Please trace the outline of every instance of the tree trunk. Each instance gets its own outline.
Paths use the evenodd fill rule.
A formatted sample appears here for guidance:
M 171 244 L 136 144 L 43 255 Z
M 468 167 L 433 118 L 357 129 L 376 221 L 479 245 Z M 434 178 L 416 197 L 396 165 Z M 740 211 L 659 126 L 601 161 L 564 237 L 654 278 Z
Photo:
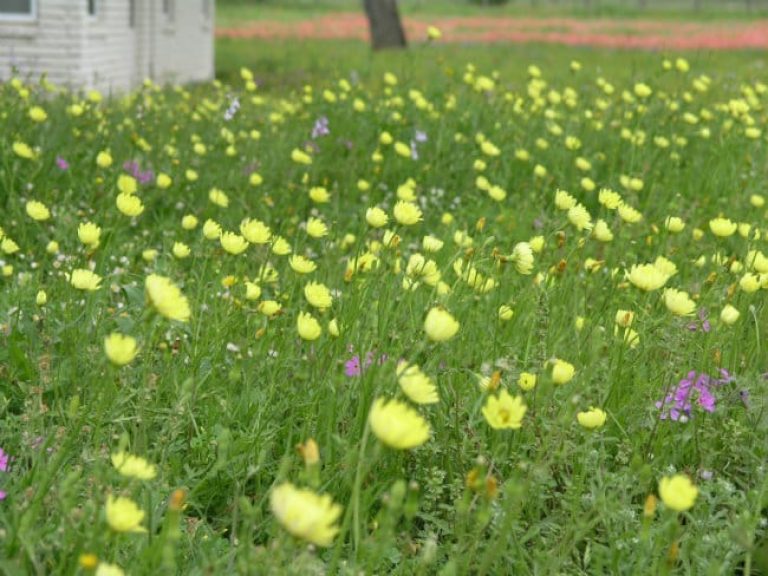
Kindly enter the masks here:
M 397 0 L 364 0 L 365 11 L 368 19 L 373 50 L 392 48 L 406 48 L 406 40 L 397 6 Z

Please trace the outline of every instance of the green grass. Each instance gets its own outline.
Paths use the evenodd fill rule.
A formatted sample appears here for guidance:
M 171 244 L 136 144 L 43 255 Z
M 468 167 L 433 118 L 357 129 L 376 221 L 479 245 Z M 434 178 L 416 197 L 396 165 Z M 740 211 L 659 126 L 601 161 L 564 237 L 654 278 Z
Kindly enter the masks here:
M 766 530 L 768 433 L 765 335 L 768 253 L 764 198 L 767 87 L 757 81 L 766 56 L 752 53 L 694 54 L 689 73 L 662 70 L 661 55 L 530 46 L 504 48 L 420 46 L 407 53 L 372 55 L 362 43 L 252 43 L 222 41 L 217 49 L 222 83 L 185 89 L 147 87 L 128 97 L 96 103 L 72 93 L 47 94 L 38 84 L 0 86 L 0 228 L 0 448 L 12 458 L 0 477 L 0 572 L 10 574 L 87 574 L 100 562 L 118 564 L 131 574 L 730 574 L 768 571 Z M 300 275 L 271 240 L 233 256 L 202 234 L 208 219 L 235 233 L 244 217 L 259 219 L 318 269 Z M 368 422 L 378 398 L 399 398 L 430 426 L 429 439 L 414 449 L 394 450 Z M 717 400 L 712 413 L 694 398 L 688 422 L 661 420 L 657 404 L 692 371 L 717 375 L 722 367 L 735 379 L 706 388 Z M 695 302 L 691 317 L 672 314 L 659 289 L 643 292 L 625 273 L 662 255 L 677 266 L 665 286 L 685 291 Z M 306 544 L 320 532 L 311 497 L 295 495 L 276 507 L 269 500 L 286 481 L 324 495 L 342 507 L 325 548 Z M 407 399 L 396 374 L 399 359 L 417 365 L 436 384 L 439 402 L 420 406 Z M 129 161 L 154 174 L 137 188 L 144 212 L 132 219 L 117 210 L 117 182 Z M 192 313 L 188 323 L 173 320 L 144 285 L 151 274 L 167 276 L 178 286 Z M 483 410 L 504 389 L 528 407 L 518 429 L 493 429 Z M 566 189 L 614 238 L 607 243 L 576 227 L 577 213 L 556 208 L 555 190 Z M 109 494 L 129 496 L 144 513 L 139 523 L 147 532 L 126 532 L 105 512 Z M 699 490 L 691 509 L 675 513 L 658 482 L 675 474 L 687 475 Z M 461 324 L 455 336 L 440 343 L 428 338 L 423 325 L 429 309 L 446 308 Z M 109 456 L 124 449 L 157 467 L 154 479 L 130 479 L 114 468 Z M 139 354 L 123 368 L 110 363 L 103 342 L 114 332 L 137 339 Z M 632 225 L 598 201 L 599 188 L 612 188 L 643 217 Z M 424 221 L 408 226 L 393 219 L 398 196 L 416 196 Z M 68 280 L 75 269 L 92 269 L 103 279 L 98 290 L 79 291 Z M 330 309 L 316 309 L 304 294 L 310 280 L 333 290 Z M 302 311 L 318 319 L 322 334 L 307 342 L 296 327 Z M 605 410 L 605 425 L 588 431 L 576 419 L 592 406 Z M 84 246 L 77 229 L 88 220 L 101 227 L 99 246 Z M 715 236 L 709 222 L 722 214 L 741 227 L 729 237 Z M 574 365 L 574 379 L 558 385 L 551 374 L 555 358 Z M 415 159 L 398 155 L 386 132 L 407 151 L 418 130 L 426 134 Z M 370 354 L 372 362 L 358 377 L 346 375 L 346 362 Z M 391 219 L 384 228 L 372 228 L 364 214 L 376 205 Z M 27 214 L 29 200 L 43 202 L 53 214 L 44 222 Z M 326 222 L 328 235 L 317 239 L 306 232 L 310 217 Z M 250 92 L 238 75 L 248 65 L 262 86 Z M 314 439 L 320 462 L 307 461 L 296 448 Z M 632 334 L 615 324 L 619 309 L 633 311 Z M 664 228 L 668 216 L 680 216 L 687 226 L 677 235 Z M 518 388 L 521 372 L 538 375 L 534 390 Z M 48 120 L 37 124 L 27 116 L 32 105 L 46 109 Z M 312 139 L 313 126 L 326 116 L 330 134 Z M 423 247 L 427 233 L 444 241 L 437 253 Z M 733 325 L 719 319 L 728 304 L 740 312 Z M 309 193 L 323 185 L 331 201 L 316 204 Z M 210 200 L 213 187 L 228 195 L 226 208 Z M 264 301 L 281 303 L 280 314 L 264 316 Z M 545 83 L 529 79 L 528 64 L 539 65 Z M 162 190 L 153 176 L 168 173 L 173 184 Z M 260 285 L 259 297 L 247 300 L 247 281 Z M 115 162 L 99 167 L 97 155 L 108 150 Z M 173 254 L 176 242 L 190 247 L 186 259 Z M 229 121 L 224 116 L 236 96 L 240 106 Z M 311 165 L 291 159 L 310 149 Z M 385 86 L 384 72 L 394 72 L 398 84 Z M 511 307 L 512 319 L 498 317 L 501 306 Z M 575 57 L 583 63 L 578 74 L 568 68 Z M 542 249 L 528 261 L 527 243 Z

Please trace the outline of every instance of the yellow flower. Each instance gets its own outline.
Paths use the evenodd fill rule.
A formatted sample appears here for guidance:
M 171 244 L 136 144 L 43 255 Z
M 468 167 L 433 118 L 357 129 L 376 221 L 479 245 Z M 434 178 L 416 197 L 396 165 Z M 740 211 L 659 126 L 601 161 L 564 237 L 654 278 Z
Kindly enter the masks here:
M 304 295 L 310 305 L 318 309 L 323 310 L 330 308 L 332 304 L 332 298 L 330 290 L 324 284 L 313 282 L 309 282 L 304 289 Z
M 609 226 L 603 219 L 599 219 L 596 223 L 592 231 L 592 235 L 597 241 L 606 243 L 613 240 L 614 236 Z
M 424 418 L 417 412 L 404 403 L 394 399 L 386 401 L 382 398 L 378 398 L 374 402 L 369 414 L 368 420 L 372 431 L 381 442 L 390 447 L 397 449 L 410 449 L 423 445 L 430 437 L 430 427 Z
M 442 342 L 447 341 L 454 337 L 460 328 L 460 324 L 448 311 L 441 308 L 433 308 L 429 310 L 424 322 L 424 329 L 429 339 L 438 342 Z
M 422 246 L 424 251 L 433 253 L 441 250 L 444 245 L 443 241 L 436 237 L 431 235 L 425 235 L 422 240 Z
M 245 218 L 240 225 L 240 232 L 247 241 L 254 244 L 261 245 L 268 243 L 272 236 L 270 228 L 262 222 L 256 219 Z
M 118 565 L 109 563 L 99 562 L 96 568 L 95 572 L 95 576 L 125 576 L 125 573 Z
M 124 174 L 118 175 L 117 186 L 120 193 L 127 195 L 132 195 L 136 193 L 138 185 L 136 179 L 130 175 Z M 111 156 L 110 158 L 110 164 L 111 162 Z
M 106 508 L 106 515 L 109 526 L 116 532 L 133 532 L 142 533 L 148 531 L 140 525 L 144 518 L 145 514 L 131 499 L 123 497 L 115 497 L 110 494 L 107 499 Z
M 743 275 L 739 282 L 739 286 L 741 290 L 747 293 L 753 293 L 761 288 L 761 283 L 760 278 L 758 275 L 751 273 L 747 273 Z
M 150 248 L 142 251 L 142 259 L 146 261 L 146 262 L 150 262 L 154 261 L 158 254 L 158 250 Z
M 191 214 L 186 214 L 182 219 L 181 225 L 184 230 L 192 230 L 196 228 L 198 224 L 198 218 Z
M 209 192 L 209 201 L 218 206 L 223 208 L 227 208 L 229 204 L 229 199 L 226 193 L 216 188 L 212 188 Z
M 575 376 L 575 367 L 569 362 L 559 359 L 555 359 L 553 364 L 551 373 L 553 382 L 560 385 L 567 383 Z
M 411 158 L 411 148 L 406 144 L 400 141 L 396 141 L 394 145 L 394 149 L 395 153 L 402 157 L 407 158 Z
M 418 205 L 412 202 L 403 201 L 401 200 L 396 203 L 394 207 L 393 212 L 396 221 L 402 225 L 408 226 L 416 224 L 421 221 L 423 218 L 422 212 Z
M 0 243 L 0 248 L 2 252 L 9 255 L 14 253 L 18 251 L 19 247 L 17 243 L 9 237 L 5 236 Z
M 288 241 L 284 237 L 280 236 L 272 236 L 272 246 L 271 251 L 275 254 L 279 256 L 283 256 L 291 253 L 292 249 Z
M 169 319 L 184 322 L 189 320 L 191 313 L 188 301 L 179 288 L 167 277 L 151 274 L 145 279 L 145 286 L 147 297 L 152 306 L 163 316 Z
M 503 321 L 507 321 L 512 319 L 514 315 L 514 311 L 511 306 L 507 305 L 501 305 L 498 310 L 498 315 L 499 319 Z
M 45 306 L 47 302 L 47 295 L 45 291 L 40 289 L 36 295 L 36 304 L 39 306 Z
M 685 222 L 679 217 L 674 216 L 670 216 L 665 219 L 665 227 L 669 232 L 673 233 L 677 233 L 682 232 L 685 227 Z
M 307 222 L 306 227 L 307 234 L 311 237 L 316 238 L 322 238 L 328 234 L 328 230 L 327 226 L 320 218 L 310 217 Z
M 104 344 L 105 352 L 109 360 L 117 366 L 124 366 L 130 363 L 136 356 L 138 352 L 137 347 L 137 342 L 135 338 L 117 333 L 112 333 L 105 338 Z
M 384 210 L 378 207 L 373 207 L 366 210 L 366 222 L 371 226 L 375 228 L 380 228 L 386 226 L 389 220 L 388 216 Z
M 262 314 L 266 316 L 271 317 L 280 312 L 282 306 L 277 301 L 273 300 L 266 300 L 259 303 L 257 310 Z
M 312 165 L 312 158 L 306 153 L 296 148 L 291 151 L 291 160 L 297 164 L 308 165 Z
M 258 284 L 251 282 L 246 282 L 245 285 L 246 289 L 246 293 L 245 298 L 250 301 L 256 300 L 260 297 L 262 292 L 261 288 Z
M 577 422 L 583 427 L 587 429 L 594 429 L 602 427 L 604 425 L 607 416 L 605 412 L 599 408 L 592 407 L 587 411 L 577 413 Z
M 729 304 L 727 304 L 722 310 L 720 316 L 721 321 L 727 325 L 731 325 L 738 321 L 740 316 L 740 312 L 736 308 Z
M 318 186 L 310 188 L 309 192 L 309 196 L 312 201 L 316 203 L 328 203 L 330 200 L 330 194 L 327 189 L 323 187 Z
M 322 329 L 318 321 L 311 314 L 303 312 L 299 312 L 297 320 L 297 329 L 300 337 L 305 340 L 309 341 L 313 341 L 319 338 L 322 333 Z
M 482 412 L 488 424 L 495 429 L 519 429 L 522 424 L 522 420 L 527 410 L 527 408 L 520 396 L 512 397 L 505 388 L 503 389 L 498 396 L 489 396 L 484 407 L 483 406 Z
M 126 216 L 133 217 L 140 215 L 144 210 L 144 206 L 138 196 L 122 193 L 120 193 L 116 198 L 116 205 L 119 211 Z
M 568 210 L 567 216 L 570 223 L 580 231 L 585 230 L 591 230 L 593 226 L 590 214 L 584 206 L 580 204 L 577 204 Z
M 191 249 L 185 243 L 179 242 L 175 242 L 172 248 L 172 252 L 175 257 L 179 259 L 183 259 L 188 257 L 191 253 Z
M 220 243 L 223 249 L 229 254 L 238 255 L 244 252 L 248 247 L 248 243 L 245 238 L 233 232 L 224 232 L 220 237 Z
M 425 374 L 420 369 L 417 365 L 410 365 L 404 361 L 398 364 L 396 371 L 398 378 L 398 384 L 409 399 L 416 404 L 432 404 L 439 402 L 439 397 L 437 389 L 433 381 Z
M 48 118 L 47 114 L 43 108 L 38 106 L 34 106 L 29 110 L 28 114 L 29 118 L 35 122 L 43 122 Z
M 34 159 L 36 155 L 34 151 L 30 146 L 25 143 L 20 141 L 13 142 L 12 148 L 14 153 L 21 158 L 26 159 Z
M 339 530 L 337 523 L 342 511 L 342 507 L 334 503 L 331 497 L 327 495 L 319 495 L 309 489 L 300 489 L 291 484 L 286 482 L 274 488 L 270 495 L 270 507 L 273 513 L 280 523 L 288 532 L 297 537 L 322 547 L 330 546 Z
M 294 254 L 289 259 L 289 264 L 292 269 L 296 272 L 300 274 L 308 274 L 315 271 L 317 269 L 317 265 L 312 261 L 304 256 Z
M 713 234 L 719 237 L 728 237 L 734 234 L 737 228 L 737 224 L 726 218 L 719 217 L 709 221 L 709 227 Z
M 630 282 L 635 286 L 645 291 L 653 291 L 663 287 L 670 277 L 653 264 L 643 264 L 641 265 L 633 265 L 627 275 Z
M 577 200 L 567 192 L 563 190 L 557 189 L 555 195 L 555 204 L 558 209 L 565 211 L 569 210 L 577 205 Z
M 156 185 L 161 189 L 165 189 L 169 188 L 172 184 L 172 178 L 168 175 L 164 173 L 159 173 L 156 179 Z
M 518 385 L 521 389 L 525 391 L 529 391 L 533 389 L 536 385 L 537 381 L 537 377 L 535 374 L 527 372 L 522 372 L 518 379 Z
M 626 328 L 630 326 L 634 319 L 634 312 L 629 310 L 624 310 L 620 309 L 616 311 L 615 319 L 615 323 L 619 326 Z
M 693 484 L 688 476 L 681 474 L 677 474 L 670 477 L 663 477 L 659 482 L 659 495 L 666 506 L 672 510 L 679 512 L 688 510 L 693 506 L 698 495 L 698 488 Z
M 46 252 L 49 254 L 57 254 L 59 251 L 59 244 L 55 240 L 51 240 L 46 246 Z M 1 232 L 0 234 L 0 238 L 2 236 Z
M 50 210 L 43 203 L 38 201 L 31 200 L 26 203 L 25 209 L 29 217 L 36 221 L 44 221 L 50 219 Z
M 631 223 L 636 223 L 642 220 L 643 217 L 641 213 L 634 208 L 627 204 L 622 202 L 618 209 L 618 213 L 620 217 L 624 222 Z
M 598 196 L 598 200 L 601 205 L 610 210 L 616 210 L 623 203 L 621 196 L 616 192 L 610 189 L 604 188 L 600 190 Z
M 674 314 L 680 316 L 690 316 L 694 314 L 696 310 L 696 305 L 695 303 L 686 292 L 670 288 L 669 288 L 664 290 L 662 298 L 668 310 Z
M 150 480 L 155 478 L 157 473 L 156 467 L 143 458 L 121 451 L 111 455 L 111 461 L 113 465 L 120 474 L 127 477 L 135 478 L 141 480 Z
M 90 270 L 84 269 L 73 269 L 70 279 L 70 284 L 78 290 L 95 291 L 100 287 L 101 277 Z
M 82 243 L 93 249 L 98 246 L 100 240 L 101 228 L 92 222 L 86 222 L 80 224 L 78 228 L 78 237 Z
M 427 35 L 428 39 L 433 40 L 437 40 L 441 38 L 442 34 L 442 33 L 439 28 L 438 28 L 434 26 L 428 26 L 427 31 Z
M 109 152 L 102 151 L 97 154 L 96 163 L 99 167 L 103 168 L 107 168 L 112 165 L 113 161 L 112 157 Z

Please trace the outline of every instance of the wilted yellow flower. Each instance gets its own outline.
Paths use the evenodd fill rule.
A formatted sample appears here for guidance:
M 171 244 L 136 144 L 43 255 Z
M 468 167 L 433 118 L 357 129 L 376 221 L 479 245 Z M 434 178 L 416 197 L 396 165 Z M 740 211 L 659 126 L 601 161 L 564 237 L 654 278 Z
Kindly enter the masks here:
M 305 297 L 311 306 L 323 310 L 330 308 L 332 304 L 332 298 L 330 290 L 323 284 L 315 282 L 310 282 L 305 286 L 304 291 Z
M 713 234 L 719 237 L 728 237 L 734 234 L 737 228 L 737 224 L 726 218 L 719 217 L 709 221 L 709 227 Z
M 47 221 L 50 217 L 50 210 L 43 203 L 38 201 L 31 200 L 26 202 L 25 208 L 27 213 L 29 217 L 36 221 Z
M 116 198 L 116 205 L 119 211 L 126 216 L 133 217 L 140 215 L 144 210 L 144 206 L 138 196 L 121 193 Z
M 677 512 L 689 510 L 694 504 L 699 492 L 697 487 L 693 484 L 688 476 L 681 474 L 677 474 L 670 477 L 663 477 L 659 482 L 659 494 L 664 504 L 672 510 Z
M 403 201 L 401 200 L 396 203 L 394 207 L 393 212 L 396 221 L 402 225 L 408 226 L 416 224 L 421 221 L 423 218 L 422 212 L 418 205 L 412 202 Z
M 303 312 L 299 312 L 297 319 L 297 329 L 300 337 L 305 340 L 310 341 L 318 339 L 322 333 L 322 329 L 318 321 L 311 314 Z
M 70 282 L 72 286 L 79 290 L 94 291 L 100 287 L 101 277 L 88 269 L 76 269 L 71 272 Z
M 341 506 L 334 503 L 329 495 L 319 495 L 310 490 L 296 488 L 293 484 L 285 482 L 273 489 L 270 495 L 270 507 L 273 513 L 280 523 L 288 532 L 297 537 L 322 547 L 329 547 L 339 530 L 337 523 L 342 511 Z
M 686 292 L 670 288 L 666 288 L 663 293 L 662 298 L 668 310 L 674 314 L 680 316 L 690 316 L 694 314 L 696 310 L 696 305 L 695 303 Z
M 398 364 L 396 371 L 398 378 L 398 383 L 403 391 L 410 400 L 417 404 L 428 404 L 437 403 L 439 399 L 437 388 L 431 378 L 422 372 L 417 365 L 410 365 L 404 361 Z
M 151 274 L 145 279 L 145 286 L 147 297 L 152 306 L 163 316 L 169 319 L 184 322 L 189 320 L 191 313 L 188 301 L 179 288 L 167 277 Z
M 424 322 L 424 329 L 429 339 L 438 342 L 443 342 L 449 340 L 454 337 L 460 328 L 460 324 L 448 311 L 441 308 L 433 308 L 429 310 Z
M 233 232 L 224 232 L 220 237 L 220 243 L 222 247 L 227 253 L 235 255 L 243 253 L 248 247 L 248 243 L 245 238 Z
M 157 473 L 156 467 L 143 458 L 121 451 L 111 455 L 111 461 L 113 465 L 120 474 L 127 477 L 135 478 L 141 480 L 150 480 L 155 478 Z
M 118 333 L 112 333 L 105 338 L 104 345 L 105 352 L 109 360 L 117 366 L 123 366 L 129 364 L 136 356 L 138 352 L 136 338 Z
M 627 276 L 630 282 L 635 286 L 645 291 L 653 291 L 663 287 L 670 277 L 653 264 L 643 264 L 632 266 Z
M 559 359 L 555 359 L 553 363 L 551 373 L 553 382 L 556 384 L 564 384 L 570 381 L 575 376 L 575 367 L 569 362 Z
M 394 399 L 386 401 L 382 398 L 378 398 L 374 402 L 369 414 L 368 420 L 373 432 L 379 440 L 388 446 L 397 449 L 409 449 L 417 447 L 423 444 L 430 438 L 430 428 L 426 420 L 417 412 L 404 403 Z
M 86 222 L 80 224 L 78 228 L 78 237 L 82 243 L 91 248 L 95 248 L 99 245 L 101 230 L 101 228 L 92 222 Z
M 522 420 L 527 410 L 527 408 L 520 396 L 512 397 L 505 388 L 503 389 L 498 396 L 489 396 L 482 410 L 482 412 L 488 424 L 495 429 L 519 429 L 522 424 Z
M 133 532 L 142 533 L 148 531 L 141 524 L 144 518 L 145 514 L 136 504 L 133 500 L 125 497 L 115 497 L 110 494 L 107 499 L 106 508 L 106 515 L 108 524 L 114 531 L 121 532 Z
M 577 422 L 583 427 L 587 429 L 594 429 L 602 427 L 604 425 L 607 416 L 605 412 L 599 408 L 592 407 L 587 411 L 577 413 Z

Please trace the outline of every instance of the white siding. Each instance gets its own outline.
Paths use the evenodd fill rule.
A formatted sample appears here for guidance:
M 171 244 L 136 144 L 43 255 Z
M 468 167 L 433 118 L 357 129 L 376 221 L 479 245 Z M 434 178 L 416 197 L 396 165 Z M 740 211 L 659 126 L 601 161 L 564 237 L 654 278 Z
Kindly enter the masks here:
M 209 10 L 207 18 L 204 9 L 207 0 L 175 0 L 174 18 L 168 19 L 163 15 L 163 0 L 135 0 L 134 28 L 130 27 L 130 0 L 97 0 L 97 14 L 95 18 L 87 15 L 87 0 L 38 0 L 37 18 L 29 22 L 0 22 L 0 80 L 10 77 L 12 68 L 16 67 L 22 75 L 35 77 L 45 72 L 53 83 L 72 88 L 97 88 L 107 93 L 121 91 L 139 85 L 144 78 L 151 78 L 160 83 L 175 83 L 210 80 L 214 75 L 213 0 L 208 0 Z
M 22 76 L 36 77 L 43 73 L 47 73 L 50 80 L 56 84 L 71 87 L 80 86 L 84 82 L 81 63 L 84 43 L 83 24 L 86 17 L 85 6 L 80 10 L 73 10 L 73 0 L 37 0 L 37 18 L 27 22 L 13 22 L 0 20 L 0 79 L 8 79 L 15 67 Z

